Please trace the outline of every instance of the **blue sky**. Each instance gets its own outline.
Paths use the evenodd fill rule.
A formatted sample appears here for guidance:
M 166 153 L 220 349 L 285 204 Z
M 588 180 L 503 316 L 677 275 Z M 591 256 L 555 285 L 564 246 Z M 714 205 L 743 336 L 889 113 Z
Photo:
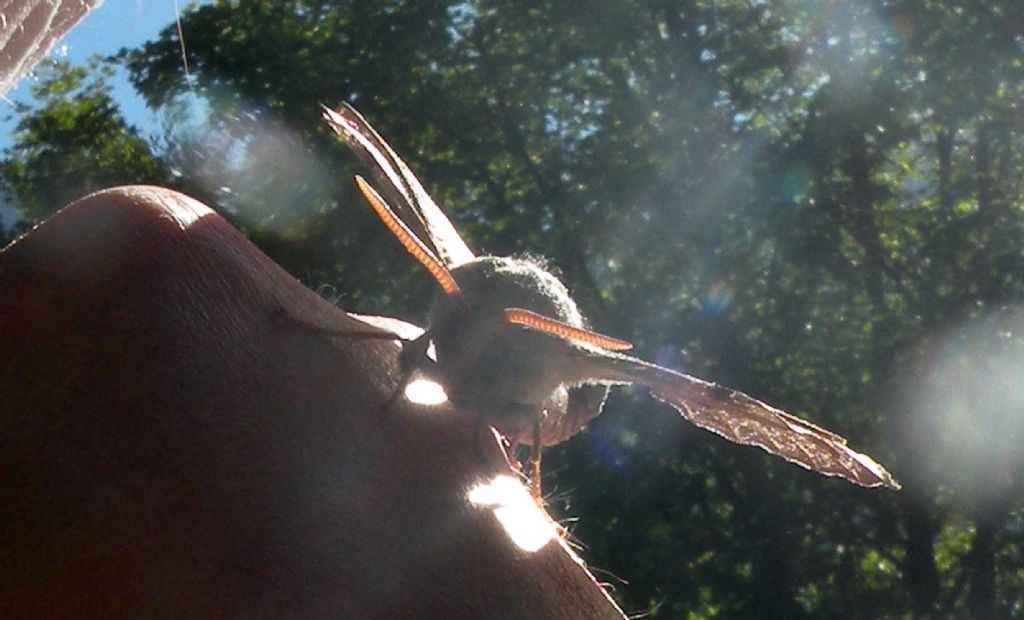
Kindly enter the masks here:
M 84 64 L 92 54 L 106 55 L 114 53 L 123 47 L 133 47 L 155 38 L 162 29 L 174 22 L 177 8 L 183 9 L 191 3 L 186 0 L 179 0 L 176 8 L 175 0 L 107 0 L 79 23 L 54 47 L 49 56 L 53 58 L 63 58 L 75 64 Z M 155 126 L 155 117 L 149 113 L 122 75 L 113 83 L 115 95 L 127 120 L 149 134 Z M 10 116 L 11 108 L 9 103 L 0 101 L 0 150 L 10 145 L 15 122 L 5 118 Z M 31 74 L 23 78 L 6 96 L 13 101 L 26 102 L 30 101 Z
M 84 64 L 93 55 L 110 55 L 125 47 L 134 47 L 156 38 L 161 30 L 175 21 L 177 11 L 192 5 L 209 3 L 168 0 L 106 0 L 73 28 L 50 52 L 49 58 L 62 58 L 74 64 Z M 114 97 L 127 121 L 140 129 L 144 135 L 156 133 L 158 119 L 145 106 L 123 74 L 119 74 L 112 83 Z M 33 78 L 31 73 L 19 81 L 5 96 L 11 101 L 0 100 L 0 153 L 11 145 L 17 119 L 13 118 L 11 102 L 31 102 L 30 90 Z M 7 227 L 17 220 L 18 215 L 4 200 L 0 200 L 0 226 Z

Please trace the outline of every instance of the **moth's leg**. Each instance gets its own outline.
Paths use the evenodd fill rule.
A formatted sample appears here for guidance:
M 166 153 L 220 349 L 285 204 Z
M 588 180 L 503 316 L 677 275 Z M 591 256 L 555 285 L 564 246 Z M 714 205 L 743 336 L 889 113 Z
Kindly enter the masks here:
M 530 458 L 529 462 L 531 467 L 530 486 L 531 493 L 535 501 L 542 506 L 541 479 L 541 455 L 542 451 L 541 432 L 541 422 L 543 413 L 539 413 L 533 417 L 533 433 Z
M 309 323 L 286 314 L 283 310 L 279 309 L 272 314 L 273 321 L 292 327 L 337 338 L 361 340 L 392 340 L 404 342 L 410 342 L 407 338 L 395 333 L 382 330 L 355 330 L 337 329 Z
M 334 329 L 305 322 L 288 315 L 283 310 L 279 309 L 273 314 L 273 320 L 284 323 L 293 327 L 337 338 L 363 340 L 394 340 L 402 343 L 402 349 L 399 355 L 399 381 L 395 389 L 381 408 L 381 423 L 385 420 L 387 414 L 404 391 L 406 386 L 414 371 L 428 359 L 427 352 L 430 342 L 429 332 L 425 332 L 413 341 L 398 334 L 386 331 Z
M 428 351 L 431 341 L 431 337 L 430 333 L 425 331 L 420 336 L 413 340 L 407 340 L 403 341 L 402 349 L 399 355 L 399 368 L 403 376 L 407 380 L 416 369 L 424 367 L 429 360 Z
M 430 332 L 425 332 L 413 341 L 403 341 L 402 350 L 399 355 L 399 380 L 394 391 L 382 408 L 381 422 L 383 422 L 394 405 L 404 392 L 414 372 L 429 359 L 427 353 L 430 343 Z
M 491 439 L 487 434 L 492 433 L 499 438 L 502 450 L 509 468 L 515 471 L 519 471 L 521 467 L 516 458 L 514 452 L 514 446 L 502 433 L 493 431 L 489 424 L 486 416 L 482 414 L 476 414 L 475 419 L 473 435 L 478 455 L 481 461 L 486 463 L 489 459 L 487 453 L 488 445 Z

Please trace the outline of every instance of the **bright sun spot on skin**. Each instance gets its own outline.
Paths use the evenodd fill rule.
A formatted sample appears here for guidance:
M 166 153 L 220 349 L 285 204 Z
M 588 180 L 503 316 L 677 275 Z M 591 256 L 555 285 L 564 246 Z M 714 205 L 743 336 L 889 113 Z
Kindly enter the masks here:
M 405 389 L 405 395 L 411 402 L 422 405 L 439 405 L 445 403 L 448 399 L 443 387 L 439 383 L 424 379 L 417 379 L 408 383 Z
M 527 552 L 535 552 L 557 536 L 555 525 L 533 499 L 524 485 L 514 477 L 506 475 L 500 475 L 485 483 L 480 484 L 470 489 L 467 495 L 468 500 L 475 505 L 492 509 L 496 517 L 516 545 Z

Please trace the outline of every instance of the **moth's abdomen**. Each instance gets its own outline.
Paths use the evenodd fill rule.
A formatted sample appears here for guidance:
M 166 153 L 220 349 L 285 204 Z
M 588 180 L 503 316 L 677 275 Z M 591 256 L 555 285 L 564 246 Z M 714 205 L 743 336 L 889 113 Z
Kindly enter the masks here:
M 556 414 L 551 412 L 541 422 L 541 438 L 543 446 L 551 446 L 556 445 L 568 439 L 577 433 L 592 419 L 600 414 L 609 389 L 607 385 L 589 384 L 576 387 L 568 388 L 564 410 L 555 410 L 561 412 Z

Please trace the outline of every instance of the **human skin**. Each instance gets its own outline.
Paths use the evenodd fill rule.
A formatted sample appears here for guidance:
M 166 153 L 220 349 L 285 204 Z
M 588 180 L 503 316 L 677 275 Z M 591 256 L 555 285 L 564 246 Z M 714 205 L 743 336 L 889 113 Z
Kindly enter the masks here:
M 330 331 L 365 331 L 374 327 L 333 307 L 289 276 L 204 205 L 169 189 L 123 186 L 78 200 L 0 253 L 0 544 L 0 617 L 219 617 L 438 617 L 620 618 L 624 617 L 557 535 L 534 552 L 518 547 L 489 506 L 468 500 L 473 485 L 513 475 L 496 442 L 480 435 L 476 418 L 443 406 L 429 410 L 400 399 L 386 412 L 381 410 L 396 388 L 399 345 L 392 340 L 331 337 L 297 325 L 319 325 Z M 417 330 L 394 322 L 388 328 Z

